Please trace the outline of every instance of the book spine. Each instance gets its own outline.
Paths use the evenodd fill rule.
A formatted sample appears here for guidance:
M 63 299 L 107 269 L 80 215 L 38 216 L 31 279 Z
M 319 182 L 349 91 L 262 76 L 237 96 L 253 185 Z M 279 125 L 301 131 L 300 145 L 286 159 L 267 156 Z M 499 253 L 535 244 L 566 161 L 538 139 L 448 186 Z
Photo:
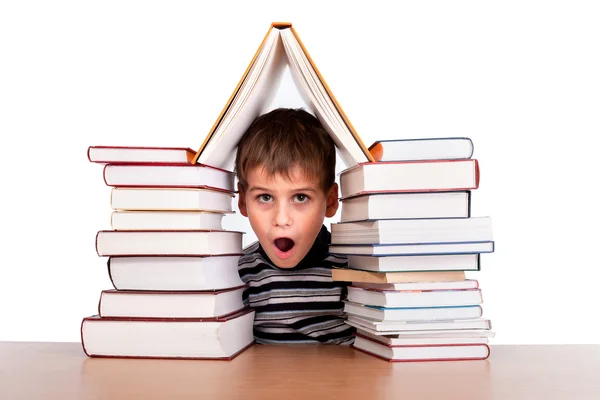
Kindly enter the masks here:
M 471 197 L 471 192 L 469 189 L 467 192 L 467 218 L 470 218 L 471 216 L 471 204 L 472 204 L 471 200 L 472 196 Z
M 478 189 L 480 180 L 480 171 L 479 164 L 477 159 L 473 159 L 475 171 L 475 187 L 472 189 Z
M 381 142 L 375 142 L 369 149 L 370 152 L 376 162 L 378 162 L 382 159 L 384 151 L 383 146 Z
M 112 276 L 111 265 L 111 261 L 112 257 L 108 257 L 107 264 L 108 275 L 112 285 L 115 290 L 119 290 L 119 288 L 117 288 L 115 284 Z

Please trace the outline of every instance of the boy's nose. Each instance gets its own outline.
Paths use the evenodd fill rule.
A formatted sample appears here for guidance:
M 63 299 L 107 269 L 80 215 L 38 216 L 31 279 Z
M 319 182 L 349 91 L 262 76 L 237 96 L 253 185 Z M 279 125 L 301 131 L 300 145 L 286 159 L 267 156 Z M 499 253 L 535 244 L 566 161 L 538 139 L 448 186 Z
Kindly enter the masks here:
M 278 205 L 276 211 L 273 222 L 275 226 L 281 226 L 279 227 L 287 226 L 291 225 L 292 221 L 292 218 L 290 212 L 291 211 L 289 206 L 285 205 Z

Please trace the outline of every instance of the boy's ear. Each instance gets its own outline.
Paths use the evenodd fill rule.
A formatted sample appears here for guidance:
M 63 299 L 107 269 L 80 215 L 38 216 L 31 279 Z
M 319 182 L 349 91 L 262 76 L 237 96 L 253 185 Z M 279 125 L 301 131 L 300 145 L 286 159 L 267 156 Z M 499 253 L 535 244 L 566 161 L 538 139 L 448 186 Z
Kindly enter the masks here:
M 238 184 L 238 207 L 240 211 L 240 212 L 244 217 L 248 217 L 244 192 L 242 187 L 241 187 L 239 183 Z
M 334 183 L 330 189 L 327 195 L 326 210 L 326 217 L 330 218 L 334 216 L 337 211 L 339 206 L 338 193 L 338 184 Z

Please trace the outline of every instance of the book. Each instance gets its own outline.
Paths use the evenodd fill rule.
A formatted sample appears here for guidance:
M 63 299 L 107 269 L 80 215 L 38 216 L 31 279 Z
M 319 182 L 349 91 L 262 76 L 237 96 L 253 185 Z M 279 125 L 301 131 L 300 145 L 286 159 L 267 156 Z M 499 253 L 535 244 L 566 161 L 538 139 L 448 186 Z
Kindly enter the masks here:
M 376 193 L 364 194 L 348 198 L 341 199 L 341 211 L 340 222 L 347 222 L 384 219 L 444 218 L 466 218 L 470 217 L 470 191 L 456 192 L 414 193 Z
M 225 214 L 206 212 L 184 211 L 115 211 L 111 215 L 111 226 L 113 230 L 197 230 L 201 229 L 214 230 L 222 230 L 222 220 Z
M 485 330 L 462 330 L 436 331 L 445 333 L 439 334 L 432 331 L 414 334 L 414 332 L 403 332 L 391 335 L 385 334 L 372 334 L 357 327 L 355 335 L 364 337 L 380 343 L 393 346 L 396 345 L 424 345 L 447 344 L 487 344 L 490 338 L 494 337 L 494 332 Z
M 205 189 L 181 188 L 165 189 L 167 188 L 143 188 L 113 187 L 111 191 L 110 204 L 114 210 L 143 211 L 206 211 L 222 213 L 232 213 L 232 203 L 234 194 L 230 192 Z
M 484 360 L 488 358 L 490 354 L 490 349 L 487 344 L 470 344 L 420 345 L 397 345 L 391 346 L 380 343 L 361 336 L 356 336 L 354 344 L 352 346 L 357 349 L 388 361 L 442 361 L 465 360 Z
M 89 146 L 87 154 L 89 162 L 105 164 L 112 163 L 190 163 L 195 156 L 195 151 L 189 148 L 179 147 L 151 147 L 129 146 Z
M 96 251 L 99 256 L 107 256 L 160 255 L 187 255 L 191 256 L 214 255 L 228 255 L 241 254 L 242 248 L 242 232 L 219 230 L 167 231 L 124 231 L 104 230 L 98 232 L 96 236 Z
M 149 187 L 204 188 L 234 192 L 234 176 L 232 172 L 200 164 L 172 164 L 140 163 L 138 164 L 105 164 L 103 172 L 104 181 L 107 186 L 120 187 Z
M 285 65 L 289 66 L 292 77 L 301 95 L 311 112 L 315 114 L 334 141 L 342 161 L 348 166 L 363 162 L 374 161 L 373 157 L 356 132 L 309 55 L 291 23 L 273 23 L 267 33 L 243 75 L 196 154 L 194 161 L 227 169 L 231 169 L 237 143 L 255 118 L 264 113 L 266 106 L 270 104 L 277 90 Z
M 394 291 L 371 289 L 367 289 L 349 286 L 348 291 L 347 300 L 353 302 L 362 304 L 389 308 L 398 307 L 442 307 L 478 305 L 482 303 L 482 297 L 480 289 L 442 290 L 402 291 Z
M 390 290 L 421 291 L 419 290 L 448 290 L 471 289 L 475 289 L 479 288 L 478 280 L 466 279 L 465 280 L 453 281 L 442 281 L 420 282 L 408 282 L 386 283 L 375 283 L 353 282 L 352 286 L 367 289 Z
M 473 144 L 470 138 L 462 137 L 445 137 L 441 138 L 394 139 L 390 140 L 377 140 L 368 148 L 376 161 L 404 161 L 435 160 L 468 159 L 472 157 L 474 149 Z
M 220 318 L 230 315 L 243 309 L 242 293 L 246 285 L 239 287 L 221 290 L 197 292 L 171 292 L 107 290 L 102 291 L 99 302 L 99 311 L 98 315 L 102 318 L 109 317 L 152 318 Z
M 138 256 L 130 257 L 108 257 L 108 271 L 113 287 L 118 290 L 178 291 L 193 291 L 218 290 L 240 286 L 244 284 L 238 274 L 238 262 L 240 255 L 224 256 L 190 257 L 163 256 L 143 257 Z
M 349 301 L 345 301 L 344 310 L 348 315 L 353 315 L 378 322 L 391 321 L 419 321 L 452 320 L 479 318 L 482 316 L 482 309 L 480 305 L 470 306 L 442 307 L 413 307 L 395 308 L 375 307 Z
M 487 330 L 491 329 L 491 324 L 489 320 L 481 318 L 474 319 L 454 320 L 426 321 L 400 321 L 378 322 L 351 315 L 349 315 L 346 323 L 357 328 L 360 328 L 370 333 L 381 332 L 385 332 L 390 334 L 408 331 L 436 331 L 443 330 L 482 329 Z
M 330 245 L 329 250 L 331 254 L 350 255 L 394 256 L 399 255 L 407 256 L 430 255 L 470 254 L 489 253 L 494 252 L 494 241 L 484 241 L 482 242 L 454 243 L 427 243 L 405 244 L 344 245 Z
M 365 336 L 368 334 L 378 338 L 381 342 L 394 338 L 403 338 L 411 340 L 416 339 L 436 338 L 440 339 L 461 338 L 465 339 L 467 338 L 480 337 L 493 338 L 496 334 L 488 328 L 466 329 L 436 329 L 400 331 L 391 333 L 371 330 L 367 328 L 358 327 L 356 332 Z
M 377 272 L 398 272 L 421 271 L 476 271 L 480 270 L 480 254 L 451 254 L 449 255 L 400 256 L 364 256 L 352 255 L 348 256 L 348 267 L 353 269 Z
M 493 240 L 492 234 L 491 219 L 487 217 L 473 217 L 469 218 L 404 219 L 382 220 L 338 223 L 331 223 L 331 244 L 395 244 L 434 243 L 481 242 Z
M 360 163 L 344 170 L 339 175 L 341 194 L 341 198 L 353 196 L 364 193 L 383 192 L 436 192 L 473 190 L 479 187 L 479 168 L 477 159 L 469 159 L 467 160 L 443 160 L 399 162 Z
M 232 359 L 254 342 L 253 329 L 254 311 L 246 308 L 244 311 L 222 318 L 185 318 L 141 319 L 106 317 L 102 318 L 95 316 L 84 318 L 81 325 L 82 348 L 88 357 L 153 358 L 204 359 Z
M 458 281 L 466 279 L 464 271 L 423 272 L 397 272 L 385 273 L 362 271 L 354 270 L 346 268 L 334 268 L 332 271 L 332 280 L 337 281 L 362 282 L 367 283 L 382 283 L 417 282 L 448 281 Z

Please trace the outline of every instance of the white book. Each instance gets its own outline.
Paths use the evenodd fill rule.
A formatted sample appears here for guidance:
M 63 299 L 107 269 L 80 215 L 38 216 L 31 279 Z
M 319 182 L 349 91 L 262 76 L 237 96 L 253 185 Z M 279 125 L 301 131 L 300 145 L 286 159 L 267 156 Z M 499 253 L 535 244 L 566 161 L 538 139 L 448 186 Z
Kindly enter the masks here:
M 379 332 L 385 332 L 390 334 L 408 331 L 438 330 L 483 329 L 491 329 L 491 325 L 489 320 L 481 318 L 476 319 L 454 320 L 426 321 L 406 321 L 378 322 L 351 315 L 349 315 L 346 323 L 350 325 L 367 331 L 372 333 Z
M 407 345 L 428 345 L 451 344 L 485 344 L 489 343 L 489 338 L 494 336 L 493 331 L 479 331 L 475 330 L 453 331 L 448 334 L 440 336 L 433 334 L 406 334 L 402 333 L 393 335 L 381 334 L 376 335 L 359 328 L 356 329 L 356 336 L 363 336 L 367 338 L 390 346 Z
M 114 211 L 111 216 L 111 226 L 113 230 L 199 230 L 203 229 L 210 230 L 223 230 L 222 221 L 224 214 L 206 212 L 184 211 Z
M 486 253 L 490 253 L 494 251 L 494 241 L 485 241 L 483 242 L 453 243 L 428 243 L 410 244 L 356 245 L 329 245 L 329 251 L 334 254 L 347 255 L 397 256 L 396 255 L 408 256 L 429 255 L 465 254 Z
M 176 291 L 191 291 L 218 290 L 240 286 L 244 284 L 238 273 L 238 265 L 239 255 L 231 256 L 189 257 L 158 256 L 150 257 L 110 257 L 108 261 L 109 276 L 114 287 L 118 290 Z
M 491 221 L 491 217 L 473 217 L 471 218 L 408 219 L 400 219 L 337 223 L 331 224 L 331 244 L 396 244 L 437 243 L 482 242 L 493 240 Z
M 381 162 L 390 161 L 409 161 L 432 160 L 465 159 L 472 158 L 474 147 L 470 138 L 462 137 L 441 137 L 439 138 L 424 138 L 383 140 L 375 141 L 369 148 L 369 150 L 376 160 Z
M 162 318 L 216 318 L 225 316 L 241 310 L 244 306 L 242 296 L 245 286 L 217 291 L 191 292 L 165 292 L 106 290 L 101 292 L 99 304 L 99 317 Z
M 475 190 L 479 185 L 479 169 L 477 159 L 467 160 L 442 160 L 403 162 L 390 162 L 364 163 L 348 168 L 340 173 L 340 189 L 342 198 L 349 197 L 364 193 L 383 192 L 433 192 Z
M 384 283 L 374 283 L 352 282 L 352 286 L 365 289 L 409 291 L 448 290 L 471 289 L 475 289 L 479 288 L 479 284 L 477 280 L 465 279 L 466 280 L 452 281 L 406 282 Z
M 483 302 L 480 289 L 442 290 L 420 291 L 400 291 L 384 290 L 366 289 L 350 286 L 348 289 L 347 299 L 352 302 L 375 306 L 386 307 L 441 307 L 458 306 L 477 305 Z
M 358 336 L 357 335 L 353 347 L 390 361 L 439 361 L 462 360 L 483 360 L 488 358 L 490 354 L 490 350 L 487 344 L 459 344 L 437 345 L 408 345 L 390 346 Z
M 193 256 L 216 255 L 234 255 L 242 253 L 242 232 L 207 230 L 181 231 L 112 231 L 98 231 L 96 238 L 96 250 L 99 256 L 131 256 L 156 255 L 165 256 L 170 255 Z
M 148 211 L 208 211 L 220 213 L 231 213 L 232 209 L 233 193 L 229 192 L 204 189 L 182 188 L 140 188 L 116 187 L 111 190 L 110 205 L 115 210 Z
M 344 310 L 348 315 L 352 315 L 377 322 L 408 321 L 425 321 L 448 320 L 455 320 L 479 318 L 483 315 L 481 306 L 439 307 L 388 308 L 367 306 L 363 304 L 349 301 L 345 301 Z
M 381 193 L 365 194 L 353 197 L 341 199 L 341 213 L 340 222 L 346 222 L 385 219 L 446 218 L 454 217 L 459 218 L 466 218 L 470 216 L 470 191 L 461 192 L 415 193 Z
M 85 318 L 82 322 L 81 329 L 82 344 L 85 354 L 91 357 L 163 358 L 205 359 L 231 359 L 254 342 L 253 331 L 254 311 L 247 309 L 239 313 L 224 318 L 212 319 L 169 318 L 161 319 L 101 318 L 97 316 Z
M 480 259 L 479 254 L 454 254 L 450 255 L 436 255 L 414 256 L 358 256 L 352 255 L 348 256 L 348 266 L 354 269 L 377 272 L 397 272 L 420 271 L 450 271 L 454 270 L 471 271 L 476 271 L 480 269 Z
M 232 172 L 206 165 L 197 164 L 107 164 L 104 167 L 104 180 L 106 185 L 117 187 L 161 187 L 184 188 L 208 188 L 232 192 L 234 191 L 234 175 Z
M 387 340 L 383 338 L 404 338 L 412 340 L 415 339 L 438 338 L 442 339 L 455 338 L 465 338 L 482 337 L 493 338 L 495 333 L 487 328 L 469 329 L 445 329 L 412 330 L 393 332 L 382 332 L 359 326 L 356 331 L 361 334 L 367 333 L 381 338 L 381 340 Z

